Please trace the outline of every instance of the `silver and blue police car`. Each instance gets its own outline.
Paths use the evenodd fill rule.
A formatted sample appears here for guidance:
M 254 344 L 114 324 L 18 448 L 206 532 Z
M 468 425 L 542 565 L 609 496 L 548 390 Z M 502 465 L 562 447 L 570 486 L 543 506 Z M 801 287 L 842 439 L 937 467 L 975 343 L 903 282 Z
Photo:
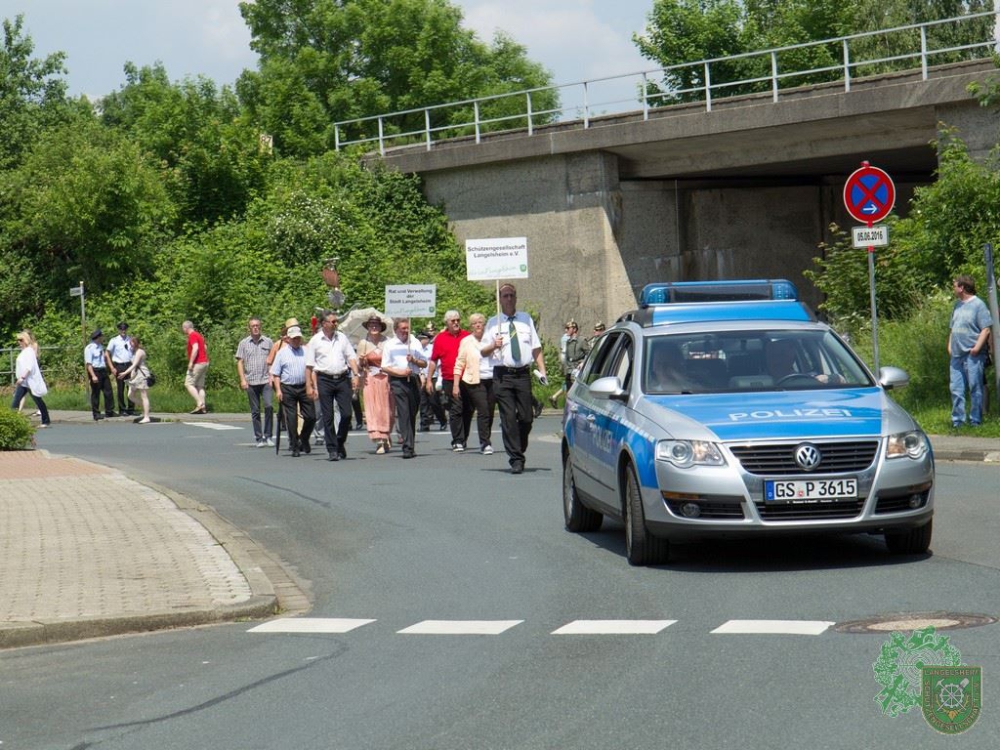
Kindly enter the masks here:
M 884 366 L 875 377 L 848 345 L 801 301 L 791 281 L 763 280 L 656 284 L 645 287 L 638 310 L 627 313 L 596 341 L 567 397 L 562 446 L 565 527 L 574 532 L 597 531 L 606 515 L 624 522 L 627 560 L 635 566 L 666 563 L 672 542 L 764 534 L 881 533 L 891 553 L 920 554 L 928 550 L 932 533 L 934 462 L 929 440 L 910 415 L 888 395 L 909 382 L 904 370 Z

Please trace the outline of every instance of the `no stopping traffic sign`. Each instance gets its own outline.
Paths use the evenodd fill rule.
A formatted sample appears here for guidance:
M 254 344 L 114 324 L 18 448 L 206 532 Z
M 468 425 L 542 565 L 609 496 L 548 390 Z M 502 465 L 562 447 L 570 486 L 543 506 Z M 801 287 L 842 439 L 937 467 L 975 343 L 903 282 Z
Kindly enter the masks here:
M 844 189 L 844 201 L 847 212 L 856 220 L 870 224 L 885 218 L 892 210 L 895 200 L 895 186 L 890 176 L 884 171 L 863 161 L 863 166 L 848 177 Z

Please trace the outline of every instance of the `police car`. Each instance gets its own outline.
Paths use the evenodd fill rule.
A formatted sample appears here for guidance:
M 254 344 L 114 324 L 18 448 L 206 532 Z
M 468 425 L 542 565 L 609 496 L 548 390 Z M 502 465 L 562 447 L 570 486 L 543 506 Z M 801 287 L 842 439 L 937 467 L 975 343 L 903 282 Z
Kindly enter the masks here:
M 909 376 L 901 369 L 883 366 L 876 378 L 843 340 L 799 300 L 794 284 L 779 280 L 655 284 L 645 287 L 637 310 L 627 313 L 595 343 L 566 399 L 562 448 L 565 528 L 574 532 L 597 531 L 606 515 L 624 522 L 627 560 L 635 566 L 667 562 L 671 542 L 768 534 L 836 533 L 881 533 L 891 553 L 918 554 L 928 550 L 932 533 L 934 462 L 929 440 L 910 415 L 890 398 L 888 391 L 907 385 Z

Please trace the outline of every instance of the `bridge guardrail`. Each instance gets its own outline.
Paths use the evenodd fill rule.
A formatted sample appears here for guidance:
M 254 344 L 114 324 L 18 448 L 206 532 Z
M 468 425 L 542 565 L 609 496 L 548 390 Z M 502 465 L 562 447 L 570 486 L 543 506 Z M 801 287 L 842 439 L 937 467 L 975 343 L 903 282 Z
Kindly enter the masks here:
M 472 136 L 480 144 L 483 134 L 501 131 L 533 135 L 536 126 L 575 122 L 587 130 L 596 116 L 641 111 L 646 120 L 652 110 L 680 103 L 700 102 L 709 113 L 715 100 L 731 96 L 769 91 L 773 102 L 778 102 L 782 91 L 818 83 L 842 83 L 845 91 L 851 91 L 852 80 L 879 74 L 919 69 L 923 80 L 927 80 L 931 66 L 984 58 L 1000 50 L 997 37 L 998 10 L 816 41 L 630 73 L 525 90 L 335 122 L 335 149 L 376 144 L 381 155 L 393 146 L 423 143 L 429 152 L 435 143 L 451 138 Z M 595 93 L 627 80 L 635 83 L 636 99 L 595 99 Z M 566 94 L 578 97 L 573 104 L 535 110 L 533 103 L 554 92 L 559 103 Z M 491 115 L 491 108 L 501 110 Z

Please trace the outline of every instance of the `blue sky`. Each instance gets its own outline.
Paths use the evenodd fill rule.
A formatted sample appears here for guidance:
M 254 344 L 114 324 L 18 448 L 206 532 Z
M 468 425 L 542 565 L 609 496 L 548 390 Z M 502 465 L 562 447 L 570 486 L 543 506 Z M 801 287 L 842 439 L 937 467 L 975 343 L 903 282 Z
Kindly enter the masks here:
M 34 41 L 36 58 L 59 50 L 67 53 L 68 80 L 71 93 L 98 97 L 117 89 L 124 82 L 123 65 L 128 60 L 140 66 L 161 61 L 173 81 L 188 75 L 204 74 L 219 84 L 232 83 L 244 68 L 254 68 L 256 60 L 249 47 L 249 33 L 239 13 L 237 0 L 38 0 L 7 0 L 0 15 L 7 19 L 23 12 L 26 31 Z M 553 71 L 555 83 L 567 83 L 653 68 L 652 63 L 641 58 L 630 38 L 634 32 L 643 32 L 652 0 L 456 0 L 452 0 L 464 10 L 466 25 L 488 41 L 496 29 L 503 29 L 528 48 L 529 56 Z

